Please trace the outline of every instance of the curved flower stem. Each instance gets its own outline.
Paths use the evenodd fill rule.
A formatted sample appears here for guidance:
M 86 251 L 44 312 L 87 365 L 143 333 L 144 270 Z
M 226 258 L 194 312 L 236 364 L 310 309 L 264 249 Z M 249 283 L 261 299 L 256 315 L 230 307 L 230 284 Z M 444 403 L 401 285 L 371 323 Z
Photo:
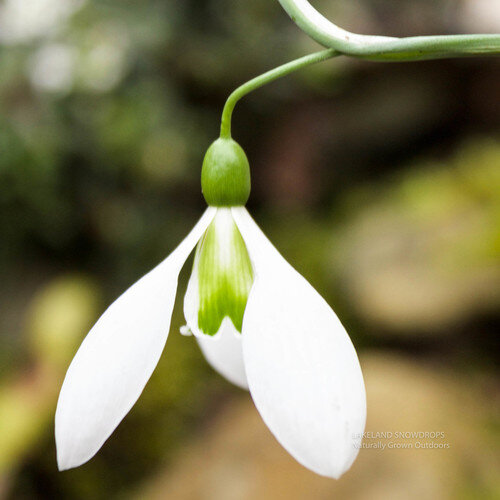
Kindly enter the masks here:
M 402 38 L 360 35 L 346 31 L 332 23 L 313 8 L 307 0 L 278 0 L 282 6 L 296 24 L 313 39 L 329 49 L 308 55 L 273 69 L 253 79 L 236 89 L 226 101 L 222 116 L 220 137 L 231 138 L 231 118 L 236 103 L 248 93 L 264 85 L 304 67 L 340 55 L 344 55 L 378 61 L 411 61 L 480 55 L 500 55 L 500 34 L 447 35 L 443 36 L 423 36 Z
M 263 74 L 256 77 L 239 87 L 231 93 L 225 104 L 222 115 L 220 136 L 223 138 L 231 138 L 231 119 L 234 108 L 237 102 L 243 97 L 252 91 L 257 89 L 264 85 L 309 65 L 338 56 L 339 52 L 333 49 L 329 49 L 314 53 L 295 60 L 273 69 Z
M 278 0 L 282 6 L 296 24 L 312 38 L 323 46 L 332 48 L 345 55 L 372 60 L 385 61 L 410 61 L 479 55 L 500 55 L 500 34 L 486 34 L 426 36 L 399 38 L 361 35 L 348 32 L 332 23 L 311 6 L 308 0 Z

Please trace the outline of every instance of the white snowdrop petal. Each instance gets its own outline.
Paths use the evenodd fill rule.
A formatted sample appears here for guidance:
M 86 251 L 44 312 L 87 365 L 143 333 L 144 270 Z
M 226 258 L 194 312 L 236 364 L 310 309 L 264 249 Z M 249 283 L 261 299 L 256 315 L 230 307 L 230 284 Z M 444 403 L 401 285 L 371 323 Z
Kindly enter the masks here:
M 195 336 L 202 352 L 205 358 L 211 367 L 230 382 L 244 389 L 248 390 L 243 360 L 241 339 L 241 335 L 235 328 L 231 320 L 227 317 L 224 318 L 218 332 L 213 336 L 207 335 L 200 331 L 198 324 L 199 298 L 198 265 L 198 259 L 195 257 L 192 273 L 189 280 L 188 285 L 184 299 L 184 312 L 187 323 L 185 329 Z
M 209 207 L 194 228 L 170 256 L 128 289 L 105 311 L 86 337 L 68 369 L 60 394 L 56 411 L 55 426 L 58 466 L 62 470 L 78 466 L 92 458 L 137 400 L 156 366 L 167 339 L 177 286 L 178 275 L 186 259 L 215 215 L 215 209 Z
M 183 303 L 184 315 L 187 323 L 185 327 L 188 332 L 196 337 L 200 337 L 204 335 L 200 330 L 198 326 L 199 296 L 198 264 L 198 247 L 197 247 L 194 259 L 192 272 L 189 279 Z
M 231 209 L 224 207 L 219 207 L 211 224 L 201 239 L 196 250 L 192 272 L 184 300 L 184 311 L 187 325 L 195 336 L 208 335 L 214 337 L 220 332 L 222 323 L 225 317 L 230 318 L 236 330 L 240 331 L 248 294 L 253 281 L 251 262 L 244 242 L 233 219 Z
M 232 209 L 235 220 L 247 246 L 254 270 L 255 279 L 244 315 L 242 333 L 243 355 L 249 388 L 255 404 L 263 419 L 277 439 L 292 456 L 305 466 L 321 475 L 338 478 L 350 467 L 357 455 L 366 418 L 366 399 L 363 378 L 355 350 L 344 328 L 330 307 L 308 282 L 287 263 L 267 239 L 244 208 L 238 207 Z
M 210 365 L 220 374 L 229 381 L 241 388 L 248 390 L 248 385 L 243 361 L 241 335 L 235 328 L 230 320 L 227 316 L 223 321 L 219 330 L 215 337 L 211 337 L 203 334 L 196 337 L 198 343 L 203 354 Z
M 244 389 L 248 390 L 242 354 L 241 335 L 237 330 L 228 316 L 224 317 L 217 332 L 212 336 L 203 333 L 199 326 L 198 321 L 200 305 L 199 280 L 199 247 L 194 260 L 193 268 L 184 299 L 184 312 L 187 324 L 185 329 L 195 336 L 202 352 L 208 363 L 221 375 L 232 383 Z M 233 237 L 231 225 L 223 220 L 223 225 L 230 228 L 226 231 L 219 231 L 221 238 L 227 237 L 228 245 Z M 232 220 L 231 209 L 219 208 L 218 212 L 219 218 L 222 211 L 225 218 L 228 214 Z M 231 252 L 226 251 L 225 254 L 231 257 Z M 229 258 L 229 265 L 233 259 Z

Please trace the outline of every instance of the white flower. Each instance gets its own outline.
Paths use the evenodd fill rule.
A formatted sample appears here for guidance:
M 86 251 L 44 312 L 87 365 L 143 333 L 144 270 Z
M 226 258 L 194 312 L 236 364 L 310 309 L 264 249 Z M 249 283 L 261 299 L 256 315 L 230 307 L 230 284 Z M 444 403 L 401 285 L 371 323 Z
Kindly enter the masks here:
M 195 334 L 206 359 L 221 374 L 236 385 L 248 389 L 261 416 L 278 441 L 300 463 L 319 474 L 337 478 L 351 466 L 359 450 L 366 417 L 366 402 L 363 378 L 355 350 L 344 328 L 330 307 L 305 279 L 290 266 L 268 240 L 243 206 L 221 207 L 210 206 L 188 236 L 165 260 L 131 287 L 109 307 L 86 337 L 69 368 L 60 395 L 56 415 L 56 436 L 58 464 L 61 470 L 82 465 L 96 453 L 138 399 L 159 360 L 168 335 L 180 270 L 194 247 L 199 242 L 184 305 L 187 326 L 182 331 Z

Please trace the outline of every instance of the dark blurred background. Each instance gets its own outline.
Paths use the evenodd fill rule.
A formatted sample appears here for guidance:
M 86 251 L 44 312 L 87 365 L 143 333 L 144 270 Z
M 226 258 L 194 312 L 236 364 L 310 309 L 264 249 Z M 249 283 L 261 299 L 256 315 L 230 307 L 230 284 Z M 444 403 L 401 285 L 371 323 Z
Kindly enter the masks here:
M 232 387 L 207 367 L 193 339 L 177 335 L 182 321 L 181 301 L 190 264 L 180 282 L 178 302 L 165 354 L 137 405 L 93 460 L 77 470 L 57 473 L 52 425 L 57 395 L 68 363 L 89 327 L 116 296 L 169 253 L 195 223 L 205 206 L 200 191 L 200 167 L 205 149 L 217 136 L 222 105 L 232 89 L 255 75 L 319 48 L 298 30 L 275 0 L 105 0 L 4 0 L 0 8 L 0 497 L 10 499 L 306 499 L 500 499 L 499 465 L 498 310 L 500 299 L 500 62 L 498 57 L 384 65 L 338 57 L 259 90 L 237 105 L 233 126 L 234 137 L 248 151 L 254 184 L 248 208 L 281 252 L 326 298 L 346 325 L 360 354 L 368 392 L 368 431 L 439 431 L 445 436 L 431 441 L 451 445 L 445 449 L 418 449 L 419 439 L 403 439 L 410 449 L 363 449 L 351 470 L 338 482 L 318 477 L 297 464 L 274 440 L 253 407 L 249 395 Z M 312 4 L 344 28 L 369 34 L 412 35 L 500 31 L 499 0 L 318 0 Z

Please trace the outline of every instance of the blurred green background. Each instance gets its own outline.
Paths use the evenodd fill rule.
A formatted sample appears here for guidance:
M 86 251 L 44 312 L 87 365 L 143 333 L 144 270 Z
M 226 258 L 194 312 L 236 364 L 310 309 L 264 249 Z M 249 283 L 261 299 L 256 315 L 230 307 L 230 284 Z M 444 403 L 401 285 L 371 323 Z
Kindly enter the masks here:
M 321 478 L 302 468 L 278 445 L 260 419 L 247 394 L 229 385 L 206 365 L 193 339 L 177 335 L 183 319 L 179 299 L 165 353 L 139 402 L 94 459 L 80 469 L 57 473 L 52 425 L 56 399 L 66 369 L 83 336 L 109 302 L 174 249 L 204 210 L 199 181 L 203 152 L 217 136 L 222 105 L 231 90 L 253 76 L 318 48 L 290 22 L 276 0 L 105 0 L 5 0 L 0 3 L 0 443 L 0 499 L 330 499 L 500 499 L 499 465 L 498 308 L 500 301 L 500 64 L 499 58 L 458 60 L 392 65 L 339 58 L 308 69 L 256 92 L 237 106 L 233 134 L 247 152 L 252 166 L 253 188 L 248 208 L 286 258 L 316 287 L 338 313 L 358 348 L 368 390 L 368 431 L 443 431 L 447 449 L 419 449 L 411 438 L 411 449 L 362 450 L 352 469 L 338 482 Z M 499 0 L 318 0 L 312 3 L 344 28 L 365 33 L 395 35 L 500 32 Z M 189 272 L 189 262 L 178 289 L 181 300 Z

